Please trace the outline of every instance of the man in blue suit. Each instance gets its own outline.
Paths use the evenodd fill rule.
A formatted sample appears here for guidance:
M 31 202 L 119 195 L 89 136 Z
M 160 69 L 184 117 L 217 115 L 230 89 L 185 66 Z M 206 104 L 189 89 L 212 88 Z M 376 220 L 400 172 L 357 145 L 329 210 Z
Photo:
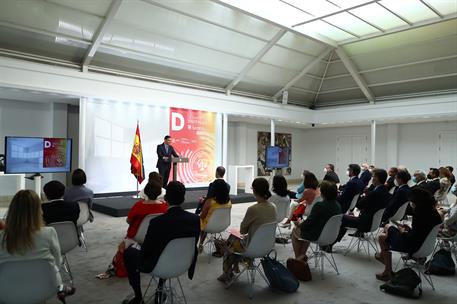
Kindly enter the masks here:
M 395 182 L 396 186 L 392 197 L 387 206 L 382 218 L 382 223 L 386 223 L 389 219 L 391 217 L 395 214 L 402 205 L 408 202 L 408 198 L 410 191 L 408 184 L 408 182 L 411 178 L 411 177 L 408 171 L 403 169 L 404 170 L 399 170 L 395 178 Z
M 364 187 L 363 182 L 357 177 L 360 173 L 361 169 L 358 164 L 350 164 L 348 167 L 347 173 L 350 178 L 348 182 L 344 185 L 343 190 L 337 198 L 338 203 L 339 202 L 342 209 L 343 214 L 347 212 L 353 199 L 355 195 L 359 194 L 363 191 Z
M 360 176 L 360 179 L 364 185 L 364 187 L 368 187 L 367 186 L 370 181 L 372 177 L 372 174 L 369 169 L 369 165 L 367 163 L 363 163 L 361 168 L 362 172 Z
M 157 153 L 158 159 L 156 167 L 159 169 L 159 173 L 162 177 L 163 181 L 163 188 L 166 188 L 169 178 L 171 166 L 171 156 L 178 157 L 178 155 L 171 144 L 171 136 L 165 135 L 163 143 L 157 146 Z

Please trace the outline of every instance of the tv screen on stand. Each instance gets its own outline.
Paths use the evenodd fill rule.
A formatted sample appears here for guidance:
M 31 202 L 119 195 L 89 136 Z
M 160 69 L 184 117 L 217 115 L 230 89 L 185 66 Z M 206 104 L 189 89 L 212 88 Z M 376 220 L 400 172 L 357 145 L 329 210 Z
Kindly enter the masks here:
M 289 167 L 289 148 L 285 147 L 286 148 L 282 148 L 277 146 L 267 146 L 266 151 L 266 168 L 270 169 L 285 168 Z
M 65 138 L 26 137 L 17 137 L 7 136 L 5 139 L 5 174 L 30 173 L 63 173 L 71 171 L 71 156 L 72 140 Z

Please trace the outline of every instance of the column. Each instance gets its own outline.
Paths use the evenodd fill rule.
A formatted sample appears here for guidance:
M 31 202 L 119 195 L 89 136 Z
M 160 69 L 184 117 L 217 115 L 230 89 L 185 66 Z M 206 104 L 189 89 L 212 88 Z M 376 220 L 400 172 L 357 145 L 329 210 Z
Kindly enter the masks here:
M 376 167 L 376 122 L 375 120 L 371 120 L 371 164 L 375 165 Z

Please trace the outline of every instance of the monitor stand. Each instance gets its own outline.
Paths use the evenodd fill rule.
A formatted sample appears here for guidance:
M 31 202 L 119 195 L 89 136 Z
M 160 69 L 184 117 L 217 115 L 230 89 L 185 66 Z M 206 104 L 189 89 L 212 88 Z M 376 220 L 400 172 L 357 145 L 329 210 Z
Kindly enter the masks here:
M 40 198 L 41 196 L 41 179 L 44 177 L 39 173 L 35 173 L 34 175 L 27 177 L 25 179 L 34 180 L 34 190 Z

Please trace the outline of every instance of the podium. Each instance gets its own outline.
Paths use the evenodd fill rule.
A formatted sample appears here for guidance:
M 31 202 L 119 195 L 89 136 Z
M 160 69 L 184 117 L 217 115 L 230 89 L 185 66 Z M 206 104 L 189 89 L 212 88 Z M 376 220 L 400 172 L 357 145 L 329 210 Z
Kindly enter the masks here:
M 177 181 L 177 167 L 178 163 L 188 163 L 189 161 L 189 159 L 184 157 L 172 157 L 171 159 L 173 175 L 173 181 Z

